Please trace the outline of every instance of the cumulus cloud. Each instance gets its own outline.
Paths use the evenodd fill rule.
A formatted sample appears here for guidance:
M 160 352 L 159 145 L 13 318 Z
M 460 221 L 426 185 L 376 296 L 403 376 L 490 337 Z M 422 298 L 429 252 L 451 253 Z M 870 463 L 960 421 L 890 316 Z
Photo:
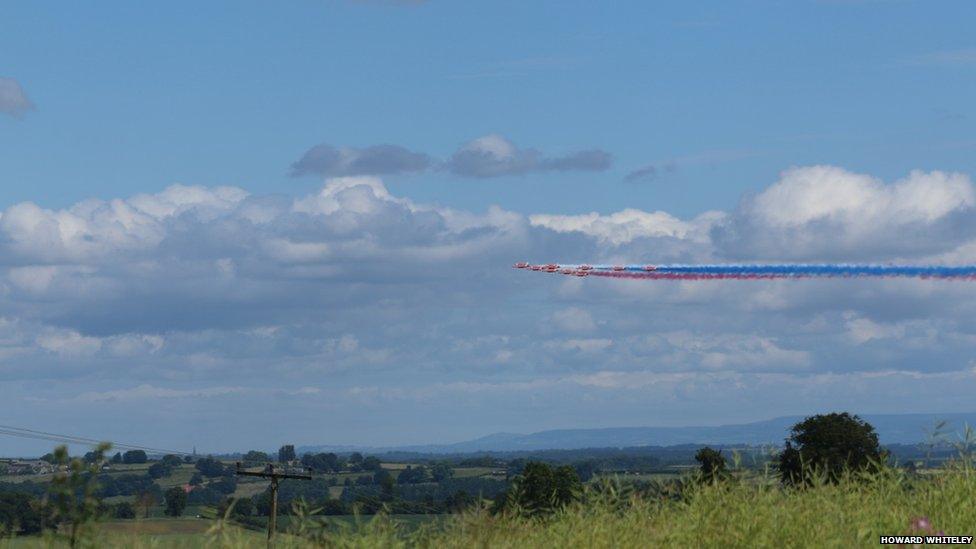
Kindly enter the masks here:
M 19 397 L 0 403 L 0 414 L 53 412 L 60 400 L 85 393 L 86 404 L 127 414 L 142 400 L 153 400 L 167 417 L 249 417 L 255 396 L 287 401 L 292 412 L 392 426 L 371 443 L 394 442 L 405 422 L 425 426 L 435 414 L 452 435 L 462 439 L 491 429 L 483 417 L 503 422 L 536 418 L 526 429 L 545 428 L 580 413 L 612 425 L 613 417 L 669 417 L 693 422 L 736 412 L 756 418 L 799 411 L 794 406 L 825 402 L 882 408 L 890 401 L 873 387 L 919 398 L 947 395 L 946 410 L 968 406 L 976 380 L 971 368 L 976 304 L 969 284 L 929 280 L 730 281 L 661 283 L 528 274 L 508 267 L 519 259 L 611 262 L 836 260 L 973 262 L 976 258 L 973 184 L 964 174 L 917 171 L 890 183 L 832 166 L 796 167 L 730 212 L 708 212 L 692 218 L 635 208 L 609 213 L 523 215 L 496 207 L 477 212 L 438 207 L 394 195 L 376 175 L 329 178 L 317 192 L 298 197 L 256 196 L 237 188 L 175 185 L 153 194 L 81 202 L 58 210 L 31 203 L 13 204 L 0 213 L 0 387 L 7 394 L 45 399 L 43 407 Z M 256 434 L 227 431 L 238 442 Z M 173 429 L 175 443 L 187 432 Z M 897 385 L 915 383 L 914 393 Z
M 707 230 L 725 216 L 720 212 L 708 212 L 690 221 L 684 221 L 663 211 L 648 212 L 635 209 L 627 209 L 608 215 L 602 215 L 595 212 L 579 215 L 532 214 L 529 219 L 533 226 L 542 227 L 558 232 L 572 232 L 585 234 L 614 245 L 624 244 L 640 238 L 657 237 L 670 237 L 679 239 L 700 240 L 707 238 Z
M 34 109 L 34 105 L 28 97 L 26 93 L 18 82 L 12 78 L 4 77 L 0 77 L 0 113 L 15 117 L 21 117 L 29 111 Z
M 553 171 L 604 171 L 610 168 L 613 157 L 607 152 L 597 149 L 580 151 L 557 157 L 549 157 L 537 150 L 520 148 L 510 141 L 499 135 L 491 134 L 470 141 L 455 152 L 447 162 L 448 169 L 454 174 L 468 177 L 485 178 L 526 174 L 534 172 Z
M 777 183 L 742 204 L 726 224 L 715 228 L 713 236 L 719 249 L 730 256 L 742 256 L 839 260 L 848 259 L 873 260 L 913 253 L 945 251 L 958 244 L 972 232 L 974 218 L 972 214 L 976 193 L 968 176 L 957 173 L 915 171 L 888 186 L 876 178 L 829 165 L 788 169 Z

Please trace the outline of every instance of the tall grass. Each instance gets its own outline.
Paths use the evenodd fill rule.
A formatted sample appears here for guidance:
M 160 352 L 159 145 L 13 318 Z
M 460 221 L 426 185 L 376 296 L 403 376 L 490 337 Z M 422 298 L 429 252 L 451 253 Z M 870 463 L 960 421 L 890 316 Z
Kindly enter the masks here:
M 772 475 L 739 472 L 730 480 L 708 484 L 685 483 L 678 494 L 661 489 L 640 496 L 611 482 L 589 488 L 584 500 L 544 518 L 532 518 L 516 513 L 495 515 L 481 508 L 409 531 L 382 517 L 352 526 L 328 525 L 323 518 L 303 511 L 291 523 L 292 532 L 279 535 L 277 547 L 329 547 L 352 548 L 383 547 L 541 547 L 638 547 L 661 546 L 692 547 L 844 547 L 877 545 L 879 535 L 909 534 L 922 528 L 931 534 L 941 530 L 950 535 L 976 534 L 976 475 L 970 460 L 963 460 L 928 474 L 914 476 L 889 466 L 871 474 L 848 475 L 836 484 L 817 482 L 805 488 L 782 488 Z M 239 529 L 219 519 L 208 534 L 167 540 L 165 536 L 154 538 L 97 534 L 90 544 L 100 547 L 263 547 L 263 535 Z

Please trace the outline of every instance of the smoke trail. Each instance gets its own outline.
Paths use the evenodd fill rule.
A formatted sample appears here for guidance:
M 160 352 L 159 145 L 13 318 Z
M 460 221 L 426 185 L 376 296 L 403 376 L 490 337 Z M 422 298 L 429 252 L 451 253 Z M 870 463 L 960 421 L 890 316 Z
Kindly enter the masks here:
M 529 270 L 580 276 L 595 276 L 615 278 L 662 280 L 755 280 L 824 278 L 902 278 L 976 280 L 976 265 L 952 266 L 926 265 L 821 264 L 714 264 L 608 265 L 564 264 L 531 265 L 527 263 L 517 263 L 515 267 Z

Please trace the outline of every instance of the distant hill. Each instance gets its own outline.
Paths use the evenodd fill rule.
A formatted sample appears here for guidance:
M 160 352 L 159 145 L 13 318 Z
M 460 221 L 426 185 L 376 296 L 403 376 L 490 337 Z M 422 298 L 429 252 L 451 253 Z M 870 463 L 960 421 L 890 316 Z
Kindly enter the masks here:
M 734 445 L 738 444 L 757 445 L 768 444 L 781 445 L 790 427 L 801 420 L 804 416 L 787 416 L 751 423 L 715 426 L 669 427 L 635 427 L 549 430 L 528 434 L 498 433 L 475 439 L 451 444 L 390 447 L 316 446 L 299 447 L 298 452 L 313 452 L 332 451 L 336 452 L 365 451 L 377 453 L 394 451 L 403 452 L 457 454 L 493 451 L 497 452 L 641 446 L 669 446 L 686 444 Z M 869 414 L 861 416 L 876 428 L 882 444 L 912 444 L 926 441 L 936 423 L 943 420 L 948 422 L 943 430 L 949 434 L 961 433 L 966 424 L 976 426 L 976 413 L 957 413 L 953 414 Z

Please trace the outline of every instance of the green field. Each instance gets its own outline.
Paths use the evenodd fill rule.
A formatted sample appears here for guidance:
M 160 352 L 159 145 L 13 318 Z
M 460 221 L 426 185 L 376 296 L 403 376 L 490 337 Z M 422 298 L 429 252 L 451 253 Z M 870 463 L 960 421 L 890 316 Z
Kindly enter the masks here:
M 931 534 L 941 530 L 950 535 L 973 535 L 976 528 L 976 506 L 971 499 L 976 492 L 976 470 L 965 464 L 916 476 L 891 467 L 871 476 L 847 477 L 838 484 L 820 484 L 804 489 L 784 489 L 772 476 L 751 472 L 737 472 L 732 480 L 716 484 L 688 484 L 678 497 L 637 496 L 626 489 L 603 484 L 590 485 L 583 501 L 543 519 L 516 515 L 495 516 L 482 509 L 459 515 L 442 516 L 378 517 L 364 520 L 351 517 L 312 517 L 307 520 L 288 518 L 281 521 L 282 529 L 303 534 L 281 536 L 279 547 L 555 547 L 876 547 L 879 536 L 912 534 L 912 518 L 923 516 L 931 520 Z M 227 525 L 220 534 L 211 529 L 218 521 L 185 519 L 118 521 L 102 523 L 92 543 L 101 547 L 260 547 L 264 543 L 261 533 Z M 25 538 L 6 542 L 11 547 L 43 546 L 42 538 Z

